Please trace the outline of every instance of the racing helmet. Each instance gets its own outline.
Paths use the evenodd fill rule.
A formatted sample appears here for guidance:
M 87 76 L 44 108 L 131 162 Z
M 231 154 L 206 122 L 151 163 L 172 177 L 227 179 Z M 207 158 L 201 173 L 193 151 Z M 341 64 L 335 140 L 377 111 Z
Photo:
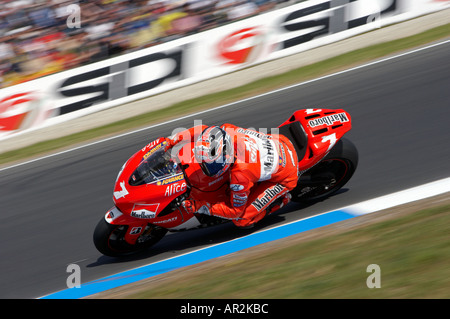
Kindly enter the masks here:
M 231 136 L 223 129 L 218 126 L 211 126 L 203 131 L 195 143 L 194 152 L 195 157 L 204 173 L 208 176 L 213 177 L 218 177 L 225 173 L 230 167 L 234 159 L 234 150 Z

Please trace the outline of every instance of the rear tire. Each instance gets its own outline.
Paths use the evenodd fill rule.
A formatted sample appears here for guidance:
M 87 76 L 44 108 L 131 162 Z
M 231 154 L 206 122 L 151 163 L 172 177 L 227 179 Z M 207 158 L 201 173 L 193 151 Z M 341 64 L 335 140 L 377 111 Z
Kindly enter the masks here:
M 358 152 L 354 144 L 349 139 L 341 138 L 324 159 L 306 172 L 300 178 L 297 187 L 291 191 L 292 200 L 296 202 L 303 202 L 320 201 L 333 195 L 347 183 L 353 175 L 357 167 L 359 158 Z
M 107 256 L 114 257 L 121 257 L 126 256 L 140 252 L 149 248 L 162 239 L 167 232 L 167 229 L 149 224 L 147 227 L 139 237 L 134 245 L 127 243 L 124 238 L 128 229 L 128 225 L 115 225 L 109 224 L 103 217 L 98 223 L 94 231 L 93 240 L 95 246 L 99 252 Z

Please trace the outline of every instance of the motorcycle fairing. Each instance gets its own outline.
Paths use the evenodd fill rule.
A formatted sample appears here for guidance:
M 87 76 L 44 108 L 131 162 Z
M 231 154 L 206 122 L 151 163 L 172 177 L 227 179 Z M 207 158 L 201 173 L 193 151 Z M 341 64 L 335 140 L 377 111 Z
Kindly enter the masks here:
M 309 169 L 326 156 L 331 149 L 340 138 L 351 129 L 351 117 L 347 112 L 341 109 L 336 110 L 328 109 L 305 109 L 297 111 L 286 121 L 279 126 L 280 134 L 292 136 L 287 136 L 295 145 L 299 161 L 299 171 L 303 171 Z
M 130 158 L 122 168 L 116 180 L 113 198 L 115 205 L 105 216 L 106 221 L 111 224 L 128 226 L 124 240 L 133 245 L 149 223 L 171 230 L 191 229 L 201 224 L 194 214 L 186 212 L 182 207 L 171 204 L 179 196 L 189 191 L 191 196 L 199 200 L 212 201 L 225 201 L 229 200 L 228 186 L 229 182 L 225 175 L 219 178 L 211 178 L 202 173 L 199 164 L 194 160 L 191 144 L 184 148 L 188 153 L 178 158 L 178 166 L 171 162 L 169 166 L 163 165 L 158 167 L 158 160 L 162 159 L 161 164 L 166 164 L 172 160 L 164 156 L 166 138 L 160 138 L 148 144 Z M 297 110 L 289 119 L 279 126 L 279 134 L 283 134 L 291 140 L 297 151 L 300 172 L 309 169 L 321 160 L 344 134 L 351 129 L 351 120 L 349 114 L 342 110 L 316 109 Z M 183 173 L 190 177 L 188 181 Z

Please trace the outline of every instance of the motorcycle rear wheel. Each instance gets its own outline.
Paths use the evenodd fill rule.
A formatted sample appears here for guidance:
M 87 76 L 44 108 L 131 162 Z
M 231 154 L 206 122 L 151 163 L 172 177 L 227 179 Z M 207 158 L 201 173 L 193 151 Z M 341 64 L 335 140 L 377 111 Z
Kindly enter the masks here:
M 323 160 L 303 174 L 300 178 L 297 187 L 291 191 L 292 200 L 296 202 L 307 202 L 324 200 L 337 192 L 348 182 L 353 175 L 358 165 L 358 152 L 355 146 L 349 139 L 342 138 L 325 157 Z
M 115 225 L 109 224 L 103 217 L 98 223 L 94 231 L 93 239 L 94 244 L 98 251 L 107 256 L 114 257 L 122 257 L 134 254 L 146 250 L 161 240 L 167 232 L 167 229 L 149 224 L 147 227 L 139 237 L 134 245 L 127 243 L 124 238 L 128 229 L 128 225 Z

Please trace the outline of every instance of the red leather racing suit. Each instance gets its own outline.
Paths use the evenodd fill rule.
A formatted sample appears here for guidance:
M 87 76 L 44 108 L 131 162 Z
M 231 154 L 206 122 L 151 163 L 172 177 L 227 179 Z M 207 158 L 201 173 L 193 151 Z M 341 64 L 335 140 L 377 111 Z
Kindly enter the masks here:
M 291 142 L 284 135 L 266 134 L 254 130 L 242 128 L 231 124 L 223 124 L 222 128 L 233 137 L 235 158 L 230 170 L 224 174 L 229 174 L 230 192 L 229 201 L 212 203 L 197 201 L 195 205 L 197 209 L 202 206 L 207 206 L 211 215 L 230 219 L 238 226 L 248 226 L 262 219 L 266 214 L 267 208 L 277 199 L 284 196 L 297 185 L 298 175 L 298 161 L 296 152 Z M 188 131 L 194 131 L 195 127 Z

